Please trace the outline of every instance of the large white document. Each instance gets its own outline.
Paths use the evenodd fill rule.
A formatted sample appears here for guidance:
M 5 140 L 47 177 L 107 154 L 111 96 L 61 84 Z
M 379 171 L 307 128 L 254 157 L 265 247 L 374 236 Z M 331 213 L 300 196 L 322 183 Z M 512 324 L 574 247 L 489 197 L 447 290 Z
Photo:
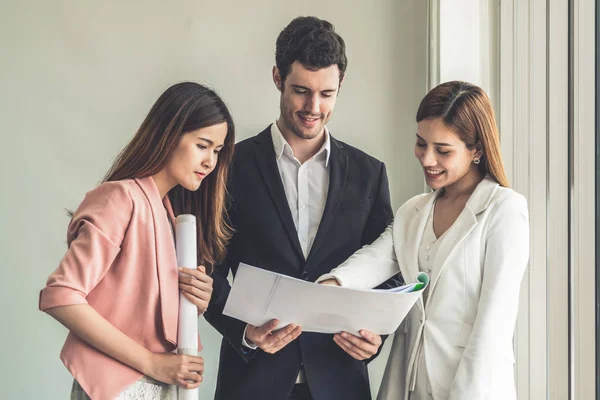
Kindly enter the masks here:
M 400 324 L 428 284 L 430 278 L 424 273 L 419 274 L 416 282 L 393 289 L 378 289 L 360 290 L 334 286 L 316 284 L 254 267 L 241 263 L 239 267 L 223 312 L 227 315 L 255 326 L 260 326 L 272 319 L 280 320 L 278 328 L 282 328 L 291 323 L 299 324 L 304 332 L 335 333 L 344 331 L 358 335 L 359 330 L 365 329 L 381 335 L 393 333 Z

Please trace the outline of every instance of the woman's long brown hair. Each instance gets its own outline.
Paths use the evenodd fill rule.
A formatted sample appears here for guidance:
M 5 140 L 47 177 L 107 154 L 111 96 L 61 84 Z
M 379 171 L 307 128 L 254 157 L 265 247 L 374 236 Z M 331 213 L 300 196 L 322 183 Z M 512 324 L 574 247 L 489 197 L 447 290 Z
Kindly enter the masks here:
M 103 182 L 152 176 L 161 170 L 185 133 L 225 122 L 227 123 L 227 134 L 215 168 L 204 180 L 199 189 L 193 192 L 178 185 L 168 193 L 175 215 L 190 213 L 197 217 L 198 262 L 210 271 L 224 259 L 227 243 L 232 233 L 227 221 L 226 208 L 227 193 L 226 186 L 229 165 L 232 159 L 235 141 L 234 124 L 227 107 L 220 97 L 211 89 L 193 82 L 183 82 L 170 87 L 159 97 L 133 138 L 119 154 L 104 178 Z
M 500 150 L 499 134 L 495 121 L 494 113 L 488 95 L 480 88 L 467 82 L 451 81 L 439 85 L 430 91 L 422 101 L 417 112 L 416 121 L 419 122 L 426 119 L 441 118 L 445 125 L 459 136 L 469 149 L 483 150 L 479 169 L 484 177 L 487 173 L 503 187 L 509 187 L 502 160 Z

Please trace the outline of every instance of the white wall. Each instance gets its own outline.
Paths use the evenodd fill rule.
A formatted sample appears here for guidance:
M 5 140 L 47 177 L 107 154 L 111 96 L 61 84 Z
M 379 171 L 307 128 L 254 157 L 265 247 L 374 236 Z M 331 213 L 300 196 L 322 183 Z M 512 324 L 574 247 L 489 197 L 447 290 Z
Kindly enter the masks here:
M 499 30 L 499 0 L 459 0 L 447 1 L 439 0 L 439 83 L 455 80 L 466 81 L 481 87 L 488 93 L 497 111 L 498 86 Z
M 85 193 L 96 185 L 121 147 L 128 141 L 159 94 L 175 81 L 192 80 L 213 85 L 229 104 L 238 128 L 238 140 L 255 134 L 278 116 L 278 93 L 271 82 L 275 37 L 292 18 L 299 15 L 315 15 L 331 20 L 347 42 L 349 61 L 348 76 L 329 127 L 334 135 L 387 162 L 394 207 L 422 190 L 422 174 L 412 154 L 415 128 L 414 113 L 425 90 L 426 12 L 423 0 L 329 1 L 280 2 L 276 0 L 203 2 L 198 0 L 106 2 L 28 1 L 4 0 L 0 17 L 0 96 L 2 196 L 0 211 L 0 253 L 3 257 L 0 296 L 3 311 L 0 352 L 0 398 L 23 399 L 63 399 L 68 395 L 72 379 L 57 357 L 67 330 L 37 309 L 38 292 L 65 251 L 67 219 L 64 208 L 76 208 Z M 202 320 L 200 324 L 207 368 L 201 397 L 213 398 L 220 336 Z M 385 362 L 385 354 L 371 365 L 372 390 L 377 390 Z

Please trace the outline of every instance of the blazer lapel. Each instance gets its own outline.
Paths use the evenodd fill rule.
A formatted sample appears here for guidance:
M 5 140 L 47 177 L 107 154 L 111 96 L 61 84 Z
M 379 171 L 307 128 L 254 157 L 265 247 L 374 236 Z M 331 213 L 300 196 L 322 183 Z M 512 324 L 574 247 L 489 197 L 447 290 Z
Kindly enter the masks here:
M 430 277 L 429 296 L 429 300 L 432 297 L 438 280 L 447 264 L 447 260 L 451 255 L 453 251 L 471 232 L 477 223 L 477 219 L 469 207 L 466 206 L 456 220 L 444 235 L 446 235 L 442 240 L 435 256 L 434 265 L 442 265 L 436 272 L 434 276 Z
M 169 224 L 169 218 L 175 228 L 175 220 L 171 205 L 166 195 L 164 203 L 152 178 L 146 177 L 134 179 L 146 196 L 149 202 L 153 217 L 157 271 L 159 282 L 161 312 L 163 332 L 166 340 L 175 345 L 177 340 L 179 297 L 177 263 L 173 233 Z
M 348 165 L 348 156 L 343 150 L 343 145 L 332 137 L 330 135 L 331 147 L 331 153 L 329 159 L 329 172 L 330 178 L 326 203 L 320 223 L 311 250 L 307 259 L 307 264 L 314 258 L 320 247 L 326 240 L 328 231 L 335 217 L 343 194 L 346 181 Z
M 434 263 L 441 266 L 436 275 L 431 278 L 429 290 L 429 300 L 433 295 L 436 284 L 447 265 L 448 258 L 452 255 L 452 253 L 474 229 L 478 222 L 476 216 L 487 208 L 498 185 L 493 179 L 486 177 L 478 185 L 467 202 L 464 208 L 456 220 L 447 231 L 445 236 L 441 242 L 436 254 Z
M 427 220 L 436 197 L 438 193 L 433 192 L 420 199 L 413 210 L 407 230 L 407 234 L 405 238 L 404 259 L 405 262 L 400 264 L 405 266 L 406 271 L 401 271 L 407 282 L 414 282 L 419 272 L 418 253 L 419 248 Z M 424 310 L 422 297 L 420 296 L 417 304 L 421 311 Z
M 270 126 L 254 138 L 256 145 L 254 149 L 255 157 L 265 185 L 273 202 L 291 242 L 300 257 L 304 260 L 304 257 L 288 203 L 276 160 L 276 157 L 272 142 Z

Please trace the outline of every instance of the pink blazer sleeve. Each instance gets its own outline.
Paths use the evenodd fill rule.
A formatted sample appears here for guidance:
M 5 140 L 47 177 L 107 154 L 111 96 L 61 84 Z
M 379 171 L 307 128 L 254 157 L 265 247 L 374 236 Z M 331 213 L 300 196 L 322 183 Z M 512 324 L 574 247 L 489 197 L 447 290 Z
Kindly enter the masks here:
M 133 210 L 133 203 L 126 184 L 122 182 L 108 182 L 87 193 L 83 201 L 75 213 L 69 225 L 67 234 L 68 250 L 60 262 L 58 268 L 49 276 L 45 288 L 41 291 L 39 301 L 39 308 L 43 311 L 53 307 L 78 304 L 87 304 L 86 297 L 104 276 L 110 267 L 120 251 L 120 247 L 130 222 Z

